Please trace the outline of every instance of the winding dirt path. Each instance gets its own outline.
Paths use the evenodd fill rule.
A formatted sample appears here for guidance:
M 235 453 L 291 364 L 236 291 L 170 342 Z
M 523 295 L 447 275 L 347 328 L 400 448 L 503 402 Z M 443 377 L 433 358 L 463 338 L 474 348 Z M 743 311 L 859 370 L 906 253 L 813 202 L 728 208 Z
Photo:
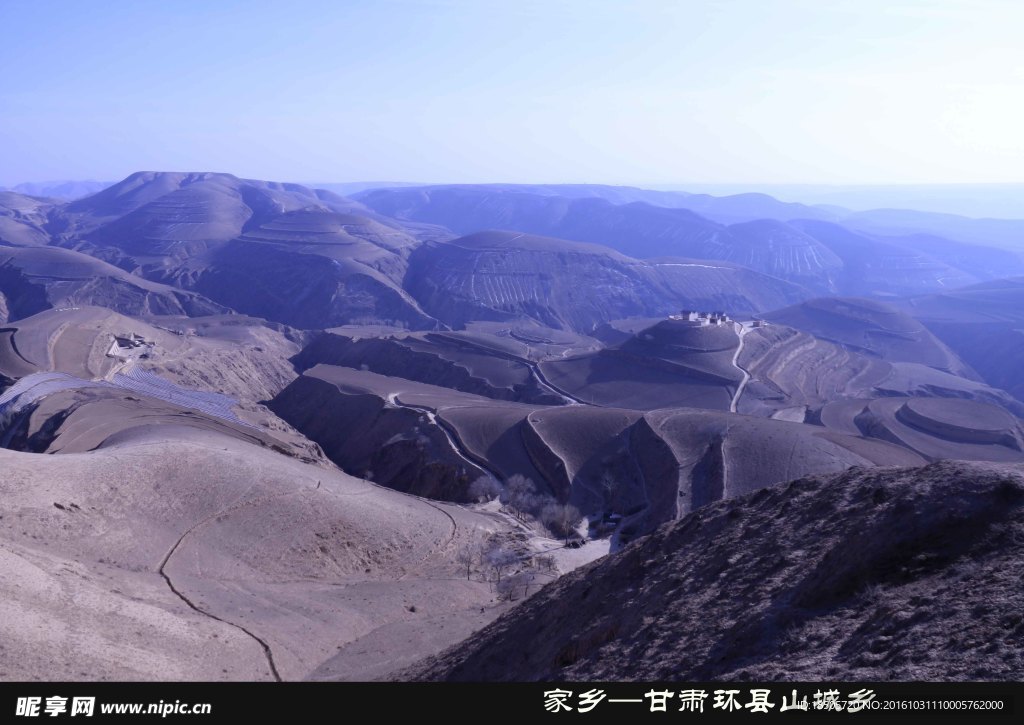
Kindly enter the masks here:
M 172 592 L 189 607 L 198 613 L 239 630 L 255 641 L 262 649 L 272 676 L 278 683 L 282 681 L 274 659 L 272 650 L 267 642 L 245 626 L 232 622 L 203 609 L 197 605 L 182 592 L 174 583 L 166 569 L 171 559 L 188 536 L 202 526 L 219 517 L 253 505 L 257 505 L 276 498 L 294 495 L 299 491 L 293 491 L 273 496 L 267 497 L 227 507 L 201 520 L 183 532 L 167 552 L 159 564 L 158 573 L 165 581 Z
M 751 377 L 747 370 L 739 365 L 738 359 L 743 349 L 745 336 L 752 328 L 747 327 L 741 323 L 734 323 L 738 326 L 737 333 L 739 338 L 737 347 L 732 359 L 732 363 L 741 373 L 743 377 L 741 382 L 737 387 L 736 391 L 731 401 L 729 411 L 733 413 L 737 413 L 737 406 L 741 396 Z
M 480 468 L 497 481 L 504 481 L 504 476 L 487 461 L 467 449 L 462 442 L 456 430 L 446 421 L 438 416 L 434 410 L 428 407 L 401 402 L 398 398 L 398 394 L 392 393 L 387 396 L 386 400 L 394 405 L 425 414 L 430 422 L 436 425 L 443 432 L 456 454 L 475 468 Z
M 540 368 L 538 363 L 525 359 L 521 359 L 528 367 L 540 386 L 547 389 L 564 400 L 566 405 L 574 406 L 593 405 L 597 407 L 604 407 L 584 401 L 559 388 L 553 384 L 545 377 Z

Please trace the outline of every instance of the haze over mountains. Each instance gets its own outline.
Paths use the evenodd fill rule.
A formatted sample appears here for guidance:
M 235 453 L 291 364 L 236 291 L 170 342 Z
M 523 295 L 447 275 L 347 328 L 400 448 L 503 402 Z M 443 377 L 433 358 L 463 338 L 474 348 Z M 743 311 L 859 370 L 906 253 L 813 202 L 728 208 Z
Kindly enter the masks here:
M 357 679 L 388 677 L 530 679 L 608 677 L 614 664 L 625 678 L 820 677 L 824 666 L 850 677 L 1013 678 L 1021 663 L 981 651 L 982 628 L 1006 627 L 1010 644 L 1020 645 L 1019 594 L 988 578 L 980 590 L 1001 598 L 962 639 L 972 656 L 945 665 L 918 643 L 883 631 L 879 612 L 934 588 L 952 598 L 951 561 L 968 561 L 963 580 L 975 583 L 1010 559 L 1024 446 L 1021 312 L 1024 294 L 1024 221 L 971 219 L 910 211 L 853 212 L 747 194 L 727 197 L 587 185 L 473 185 L 327 189 L 202 172 L 140 172 L 88 195 L 73 187 L 0 192 L 0 426 L 5 570 L 24 576 L 3 578 L 3 671 L 20 678 Z M 727 631 L 680 645 L 693 654 L 683 667 L 640 655 L 654 645 L 648 621 L 610 622 L 606 602 L 689 622 L 715 597 L 709 571 L 747 579 L 762 558 L 779 577 L 735 603 Z M 904 526 L 927 562 L 903 575 L 871 568 L 902 551 Z M 868 560 L 829 575 L 839 551 L 860 545 L 864 530 L 880 532 Z M 606 553 L 608 557 L 552 584 L 480 634 L 440 656 L 549 580 Z M 592 622 L 561 626 L 550 638 L 539 620 L 594 607 Z M 981 532 L 960 546 L 945 541 L 950 527 L 958 509 Z M 779 633 L 792 625 L 813 646 L 789 670 L 781 664 L 797 640 Z M 546 641 L 505 671 L 494 660 L 537 636 Z M 920 622 L 921 642 L 938 642 L 937 618 L 946 617 L 937 603 Z M 843 631 L 845 651 L 825 651 L 825 631 Z M 788 589 L 799 561 L 820 573 Z M 559 506 L 582 514 L 561 528 L 552 516 Z M 747 640 L 757 645 L 748 657 L 733 650 Z
M 102 182 L 91 180 L 78 181 L 66 180 L 64 181 L 34 182 L 19 183 L 8 189 L 0 187 L 0 191 L 9 191 L 28 196 L 57 199 L 65 201 L 69 201 L 94 194 L 114 184 L 116 182 Z
M 881 212 L 850 215 L 848 226 L 836 225 L 837 215 L 818 208 L 778 202 L 762 195 L 744 195 L 723 199 L 656 192 L 633 195 L 630 203 L 619 203 L 630 196 L 614 187 L 606 195 L 596 191 L 584 197 L 571 186 L 569 196 L 555 196 L 535 187 L 475 186 L 367 191 L 356 196 L 366 205 L 397 218 L 444 225 L 462 234 L 483 228 L 506 229 L 601 244 L 638 258 L 679 256 L 732 262 L 806 287 L 820 293 L 885 295 L 961 286 L 977 280 L 1024 273 L 1019 256 L 1022 226 L 1014 222 L 991 221 L 995 228 L 1011 227 L 1015 233 L 987 232 L 983 222 L 966 221 L 958 226 L 956 239 L 921 239 L 920 232 L 935 232 L 934 215 L 905 212 L 902 218 Z M 674 208 L 655 205 L 669 194 Z

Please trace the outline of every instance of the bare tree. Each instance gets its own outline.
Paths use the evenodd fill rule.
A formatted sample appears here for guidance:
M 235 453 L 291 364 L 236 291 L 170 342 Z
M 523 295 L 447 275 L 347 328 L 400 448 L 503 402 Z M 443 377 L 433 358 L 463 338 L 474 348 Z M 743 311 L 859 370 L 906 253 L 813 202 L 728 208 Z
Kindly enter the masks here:
M 490 476 L 481 476 L 471 483 L 468 489 L 468 493 L 471 498 L 481 503 L 491 501 L 501 496 L 503 492 L 503 488 L 499 482 Z
M 529 588 L 536 578 L 536 572 L 531 569 L 527 569 L 515 575 L 516 584 L 522 587 L 524 599 L 528 594 Z
M 484 558 L 486 562 L 494 572 L 497 583 L 501 581 L 504 571 L 519 561 L 520 558 L 514 551 L 510 550 L 499 544 L 493 544 L 487 551 Z
M 466 566 L 466 577 L 468 581 L 471 577 L 473 566 L 479 562 L 479 548 L 473 544 L 466 544 L 457 551 L 456 556 L 456 561 L 461 565 Z
M 564 539 L 566 544 L 578 525 L 583 521 L 582 513 L 574 506 L 570 504 L 552 503 L 545 506 L 541 513 L 541 521 L 553 534 Z
M 516 474 L 508 478 L 506 485 L 506 493 L 508 506 L 516 517 L 523 521 L 531 509 L 535 507 L 536 487 L 532 480 L 520 474 Z
M 533 571 L 528 570 L 514 574 L 495 584 L 495 589 L 499 599 L 515 600 L 517 592 L 521 590 L 524 597 L 527 596 L 530 584 L 534 581 L 535 575 Z
M 557 564 L 555 558 L 550 555 L 542 555 L 535 558 L 536 565 L 541 571 L 554 572 L 557 568 Z
M 605 507 L 610 509 L 613 502 L 619 486 L 618 480 L 610 470 L 605 470 L 600 479 L 600 489 L 603 495 L 603 502 Z
M 512 600 L 516 586 L 515 581 L 511 577 L 504 580 L 499 580 L 495 585 L 495 591 L 499 600 Z

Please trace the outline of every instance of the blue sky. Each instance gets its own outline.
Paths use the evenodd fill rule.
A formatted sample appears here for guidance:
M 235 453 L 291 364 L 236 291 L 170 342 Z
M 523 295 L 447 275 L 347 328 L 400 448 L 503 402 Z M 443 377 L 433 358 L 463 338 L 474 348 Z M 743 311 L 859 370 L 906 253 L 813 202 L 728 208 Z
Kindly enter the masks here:
M 1024 5 L 1008 0 L 856 0 L 386 0 L 360 1 L 74 2 L 1 0 L 0 184 L 58 179 L 118 179 L 138 169 L 217 170 L 255 178 L 310 181 L 399 180 L 440 182 L 745 183 L 958 183 L 1024 181 L 1024 45 L 1019 41 Z

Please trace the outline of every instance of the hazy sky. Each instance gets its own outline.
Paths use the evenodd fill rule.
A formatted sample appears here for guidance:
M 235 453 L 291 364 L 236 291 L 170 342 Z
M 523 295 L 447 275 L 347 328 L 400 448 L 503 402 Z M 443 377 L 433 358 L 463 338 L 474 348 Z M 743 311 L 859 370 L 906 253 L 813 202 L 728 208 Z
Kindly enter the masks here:
M 852 183 L 1024 181 L 1024 3 L 1008 0 L 415 0 L 80 2 L 0 0 L 0 69 L 0 184 L 58 179 L 118 179 L 138 169 L 211 170 L 274 180 L 520 181 L 661 184 L 692 181 Z

